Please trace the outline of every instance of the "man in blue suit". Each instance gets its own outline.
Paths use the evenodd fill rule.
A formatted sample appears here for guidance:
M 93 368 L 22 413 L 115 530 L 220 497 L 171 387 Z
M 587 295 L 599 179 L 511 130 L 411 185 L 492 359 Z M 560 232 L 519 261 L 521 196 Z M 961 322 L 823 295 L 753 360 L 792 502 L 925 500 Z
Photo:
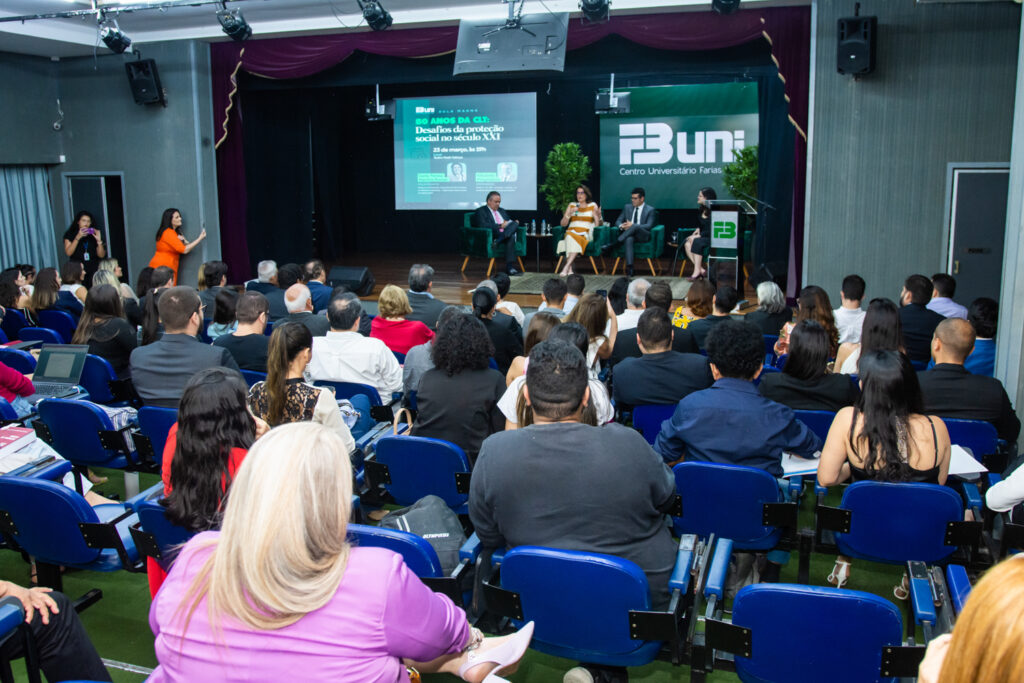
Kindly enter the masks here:
M 512 220 L 506 211 L 500 207 L 501 196 L 497 191 L 490 191 L 487 196 L 485 205 L 478 208 L 473 214 L 472 221 L 473 227 L 487 228 L 492 231 L 493 240 L 495 244 L 504 244 L 505 254 L 506 272 L 512 276 L 522 274 L 516 268 L 516 247 L 515 243 L 516 235 L 519 225 L 516 221 Z
M 642 187 L 633 188 L 631 195 L 630 204 L 626 205 L 617 220 L 615 226 L 621 230 L 616 242 L 624 245 L 627 277 L 633 277 L 634 268 L 634 242 L 649 242 L 656 219 L 656 210 L 645 202 L 645 192 Z M 602 255 L 607 255 L 617 246 L 614 242 L 602 247 Z

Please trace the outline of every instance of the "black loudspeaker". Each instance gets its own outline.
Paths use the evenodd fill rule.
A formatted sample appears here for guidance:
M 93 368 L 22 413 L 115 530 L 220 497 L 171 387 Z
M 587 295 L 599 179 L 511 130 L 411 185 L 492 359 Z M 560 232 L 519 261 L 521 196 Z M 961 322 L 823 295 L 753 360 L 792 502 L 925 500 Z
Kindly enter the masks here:
M 375 284 L 375 280 L 370 270 L 366 267 L 350 266 L 336 266 L 330 269 L 328 279 L 329 285 L 333 288 L 344 284 L 352 292 L 361 297 L 371 294 Z
M 837 69 L 840 74 L 862 75 L 871 73 L 875 70 L 876 58 L 877 18 L 873 16 L 842 18 L 838 20 L 837 63 Z
M 133 96 L 137 104 L 145 104 L 164 103 L 164 92 L 162 88 L 155 60 L 151 59 L 144 59 L 131 62 L 126 62 L 125 66 Z

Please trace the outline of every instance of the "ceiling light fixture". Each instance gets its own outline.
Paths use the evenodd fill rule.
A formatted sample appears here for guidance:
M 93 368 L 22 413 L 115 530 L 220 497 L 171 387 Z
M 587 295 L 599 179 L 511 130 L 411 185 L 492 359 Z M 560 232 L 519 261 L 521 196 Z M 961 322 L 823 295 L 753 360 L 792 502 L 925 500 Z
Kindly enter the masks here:
M 132 43 L 131 39 L 120 30 L 115 18 L 107 18 L 104 16 L 99 23 L 100 33 L 100 37 L 103 43 L 112 51 L 117 54 L 121 54 L 128 50 Z
M 391 26 L 393 22 L 392 16 L 386 11 L 378 0 L 357 0 L 365 20 L 372 30 L 377 31 L 381 31 L 385 30 Z
M 585 19 L 591 22 L 598 22 L 607 21 L 609 17 L 610 5 L 609 0 L 580 0 L 579 7 Z
M 216 15 L 222 27 L 223 32 L 236 42 L 241 42 L 251 37 L 253 32 L 251 27 L 245 20 L 239 9 L 228 10 L 225 3 L 220 10 L 217 11 Z

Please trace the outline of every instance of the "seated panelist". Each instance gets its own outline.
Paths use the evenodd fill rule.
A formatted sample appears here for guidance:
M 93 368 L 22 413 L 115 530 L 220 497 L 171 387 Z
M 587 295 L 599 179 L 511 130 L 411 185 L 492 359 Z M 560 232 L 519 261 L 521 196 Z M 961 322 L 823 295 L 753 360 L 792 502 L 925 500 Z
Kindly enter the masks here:
M 509 214 L 500 207 L 501 195 L 496 191 L 490 191 L 487 196 L 485 205 L 478 208 L 473 214 L 472 221 L 473 227 L 487 228 L 492 231 L 493 240 L 495 244 L 505 244 L 505 271 L 510 275 L 517 275 L 521 273 L 516 268 L 515 240 L 519 224 L 510 218 Z

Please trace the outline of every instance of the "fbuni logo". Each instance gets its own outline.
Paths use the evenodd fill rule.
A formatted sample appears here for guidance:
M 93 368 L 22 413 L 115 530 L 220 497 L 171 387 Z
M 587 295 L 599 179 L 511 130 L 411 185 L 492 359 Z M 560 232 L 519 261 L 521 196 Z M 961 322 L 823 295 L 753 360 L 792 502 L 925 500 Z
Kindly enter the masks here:
M 652 165 L 668 163 L 675 157 L 680 163 L 727 163 L 735 160 L 734 151 L 745 148 L 745 134 L 743 130 L 723 131 L 680 132 L 675 135 L 671 126 L 662 122 L 619 124 L 619 165 Z

